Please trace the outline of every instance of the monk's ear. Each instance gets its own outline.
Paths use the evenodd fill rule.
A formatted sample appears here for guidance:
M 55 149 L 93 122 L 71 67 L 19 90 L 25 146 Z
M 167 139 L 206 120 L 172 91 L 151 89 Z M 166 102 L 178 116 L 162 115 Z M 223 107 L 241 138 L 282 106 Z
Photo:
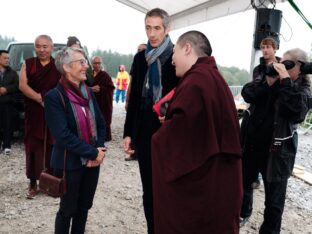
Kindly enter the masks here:
M 184 47 L 185 53 L 187 55 L 189 55 L 192 51 L 193 49 L 191 44 L 187 42 Z

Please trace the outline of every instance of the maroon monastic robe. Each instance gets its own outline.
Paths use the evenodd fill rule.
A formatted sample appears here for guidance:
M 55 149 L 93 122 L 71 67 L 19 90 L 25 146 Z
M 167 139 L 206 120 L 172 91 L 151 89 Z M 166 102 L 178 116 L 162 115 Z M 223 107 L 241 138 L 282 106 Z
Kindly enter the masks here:
M 94 82 L 91 86 L 99 85 L 100 87 L 100 92 L 96 92 L 94 93 L 99 106 L 105 121 L 106 125 L 106 141 L 110 141 L 112 139 L 111 134 L 111 123 L 112 119 L 113 103 L 113 99 L 114 85 L 111 78 L 108 73 L 104 71 L 100 71 L 94 78 Z
M 161 127 L 152 137 L 152 164 L 155 234 L 185 233 L 208 234 L 224 234 L 239 233 L 239 218 L 242 199 L 241 151 L 239 137 L 239 125 L 233 98 L 229 88 L 217 69 L 214 57 L 201 57 L 182 78 L 176 89 L 165 120 Z
M 47 129 L 44 116 L 44 108 L 40 104 L 25 96 L 24 98 L 25 118 L 25 135 L 24 139 L 26 155 L 26 174 L 28 178 L 39 179 L 40 174 L 43 169 L 44 140 L 45 136 L 45 129 Z M 53 57 L 48 64 L 43 67 L 39 60 L 36 56 L 35 58 L 30 58 L 25 61 L 26 65 L 26 72 L 28 84 L 33 90 L 41 94 L 42 98 L 51 89 L 55 87 L 61 77 L 60 73 L 56 69 Z M 53 140 L 48 129 L 47 131 L 47 147 L 45 156 L 45 165 L 49 170 L 50 159 Z

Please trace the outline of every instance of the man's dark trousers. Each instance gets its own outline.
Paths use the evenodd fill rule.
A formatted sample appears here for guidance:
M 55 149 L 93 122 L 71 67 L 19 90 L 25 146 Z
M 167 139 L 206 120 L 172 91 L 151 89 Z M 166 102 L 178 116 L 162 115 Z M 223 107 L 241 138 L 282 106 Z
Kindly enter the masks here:
M 269 155 L 269 151 L 256 150 L 252 147 L 248 147 L 250 148 L 243 154 L 243 186 L 244 188 L 243 203 L 241 211 L 241 217 L 244 218 L 251 216 L 252 212 L 253 200 L 253 190 L 252 183 L 257 179 L 259 171 L 262 175 L 265 191 L 265 200 L 264 221 L 261 226 L 259 233 L 264 234 L 271 234 L 280 233 L 281 224 L 282 216 L 284 208 L 287 185 L 287 180 L 284 180 L 276 182 L 267 182 L 267 164 Z
M 13 108 L 14 108 L 12 103 L 0 103 L 0 145 L 1 147 L 1 142 L 3 143 L 2 147 L 3 149 L 8 148 L 10 149 L 11 147 L 11 143 L 13 131 L 12 121 L 13 117 Z

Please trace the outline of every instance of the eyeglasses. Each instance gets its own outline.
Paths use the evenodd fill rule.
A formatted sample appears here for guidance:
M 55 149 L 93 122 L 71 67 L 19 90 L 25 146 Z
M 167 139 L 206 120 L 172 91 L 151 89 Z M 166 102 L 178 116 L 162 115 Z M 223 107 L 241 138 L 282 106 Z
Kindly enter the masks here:
M 100 65 L 102 63 L 100 62 L 93 62 L 94 65 Z
M 87 66 L 88 65 L 88 61 L 85 59 L 77 59 L 79 60 L 74 60 L 69 63 L 80 62 L 81 65 L 83 66 Z

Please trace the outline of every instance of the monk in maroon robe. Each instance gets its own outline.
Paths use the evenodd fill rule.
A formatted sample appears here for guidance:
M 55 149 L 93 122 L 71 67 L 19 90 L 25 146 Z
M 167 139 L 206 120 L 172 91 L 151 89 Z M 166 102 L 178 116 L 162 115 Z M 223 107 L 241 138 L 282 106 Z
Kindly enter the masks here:
M 155 234 L 189 233 L 204 234 L 239 234 L 239 217 L 242 199 L 241 151 L 239 136 L 239 124 L 232 95 L 225 81 L 218 71 L 215 61 L 211 54 L 212 50 L 208 39 L 201 33 L 197 31 L 191 31 L 182 35 L 174 48 L 173 63 L 176 68 L 176 75 L 181 78 L 173 96 L 165 117 L 160 117 L 163 126 L 152 136 L 152 164 Z
M 19 87 L 24 95 L 25 121 L 25 135 L 24 139 L 26 155 L 26 175 L 30 180 L 30 184 L 27 196 L 32 199 L 37 193 L 37 182 L 43 169 L 46 168 L 50 171 L 50 159 L 53 140 L 48 130 L 45 122 L 43 97 L 48 91 L 56 86 L 61 75 L 57 70 L 55 66 L 54 60 L 51 56 L 53 49 L 53 43 L 51 38 L 46 35 L 39 35 L 35 41 L 35 49 L 37 56 L 26 60 L 21 70 Z
M 106 127 L 106 137 L 105 141 L 109 141 L 112 139 L 111 132 L 111 126 L 113 106 L 113 98 L 114 88 L 115 88 L 111 78 L 108 73 L 102 70 L 102 58 L 98 56 L 92 57 L 93 73 L 94 81 L 91 88 L 92 89 L 94 93 L 99 106 L 105 121 Z

